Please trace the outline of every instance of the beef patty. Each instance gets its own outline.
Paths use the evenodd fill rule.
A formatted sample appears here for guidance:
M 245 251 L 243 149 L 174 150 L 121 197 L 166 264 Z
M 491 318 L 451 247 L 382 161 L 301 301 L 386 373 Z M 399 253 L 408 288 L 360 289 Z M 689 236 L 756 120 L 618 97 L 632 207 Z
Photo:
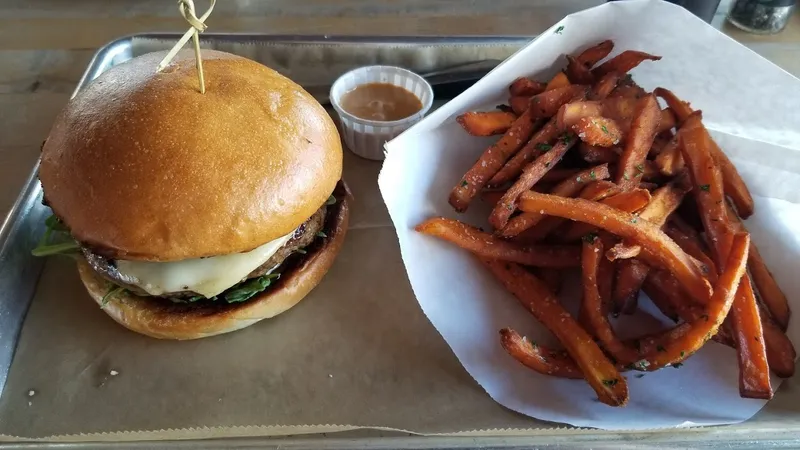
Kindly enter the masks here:
M 324 205 L 296 229 L 289 240 L 268 260 L 245 277 L 242 281 L 263 276 L 273 271 L 279 266 L 293 253 L 311 244 L 325 224 L 326 206 Z M 81 247 L 82 252 L 89 265 L 101 276 L 114 284 L 124 288 L 135 294 L 149 296 L 147 292 L 135 285 L 134 280 L 118 271 L 115 261 L 93 253 L 89 248 Z M 197 296 L 197 293 L 188 290 L 184 291 L 163 294 L 158 297 L 182 299 Z

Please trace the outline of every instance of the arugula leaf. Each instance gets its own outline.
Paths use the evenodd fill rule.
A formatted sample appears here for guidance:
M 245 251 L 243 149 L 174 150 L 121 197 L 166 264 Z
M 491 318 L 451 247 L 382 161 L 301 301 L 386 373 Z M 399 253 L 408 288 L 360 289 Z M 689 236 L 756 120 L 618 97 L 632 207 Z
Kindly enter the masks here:
M 63 254 L 74 253 L 79 249 L 79 245 L 74 241 L 69 242 L 65 242 L 57 244 L 45 245 L 41 244 L 31 251 L 33 256 L 41 257 L 59 254 Z
M 111 285 L 109 291 L 105 294 L 101 300 L 101 309 L 105 307 L 108 302 L 121 293 L 126 291 L 126 289 L 119 286 Z
M 45 221 L 46 229 L 36 248 L 31 251 L 32 255 L 39 257 L 60 254 L 68 254 L 75 253 L 79 248 L 78 243 L 70 236 L 67 228 L 55 215 L 51 215 Z M 52 242 L 53 237 L 59 237 L 59 242 Z
M 279 278 L 280 274 L 269 274 L 267 275 L 249 280 L 227 291 L 223 295 L 223 299 L 229 303 L 235 303 L 247 300 L 266 289 L 271 284 L 272 280 Z

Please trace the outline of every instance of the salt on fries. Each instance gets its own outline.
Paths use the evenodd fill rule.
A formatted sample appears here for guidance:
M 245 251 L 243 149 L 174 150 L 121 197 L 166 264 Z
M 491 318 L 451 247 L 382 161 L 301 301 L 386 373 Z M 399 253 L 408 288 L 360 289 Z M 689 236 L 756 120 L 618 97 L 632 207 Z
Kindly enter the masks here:
M 466 210 L 477 196 L 492 208 L 488 221 L 494 230 L 486 231 L 454 219 L 432 218 L 415 227 L 419 232 L 440 238 L 468 250 L 561 342 L 563 349 L 542 347 L 509 328 L 500 330 L 499 344 L 514 359 L 534 371 L 549 376 L 586 380 L 604 404 L 623 407 L 629 400 L 625 371 L 651 371 L 670 366 L 677 367 L 710 340 L 735 348 L 740 372 L 740 396 L 748 398 L 771 398 L 770 371 L 783 378 L 794 375 L 795 350 L 785 333 L 792 311 L 741 220 L 754 214 L 753 199 L 740 174 L 703 126 L 702 114 L 663 86 L 647 92 L 626 73 L 641 63 L 658 61 L 661 57 L 630 49 L 608 59 L 614 43 L 606 40 L 578 54 L 565 56 L 564 70 L 547 81 L 520 77 L 509 86 L 509 105 L 494 111 L 469 111 L 456 119 L 473 136 L 501 135 L 452 189 L 448 201 L 458 213 Z M 629 314 L 635 311 L 640 290 L 676 325 L 635 339 L 620 339 L 607 315 Z M 580 270 L 584 296 L 578 318 L 573 318 L 556 299 L 564 270 Z

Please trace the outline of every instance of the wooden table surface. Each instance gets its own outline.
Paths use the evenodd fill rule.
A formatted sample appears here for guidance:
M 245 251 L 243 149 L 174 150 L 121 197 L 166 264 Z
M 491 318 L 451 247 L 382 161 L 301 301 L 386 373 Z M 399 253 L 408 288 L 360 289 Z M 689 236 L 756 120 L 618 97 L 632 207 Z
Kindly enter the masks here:
M 0 214 L 5 216 L 36 160 L 41 142 L 46 136 L 55 116 L 65 103 L 95 50 L 114 38 L 133 33 L 153 31 L 182 31 L 187 28 L 174 0 L 1 0 L 0 5 Z M 293 34 L 454 35 L 535 35 L 567 14 L 602 3 L 602 0 L 236 0 L 220 0 L 207 23 L 211 32 L 251 32 Z M 800 75 L 800 14 L 795 14 L 788 28 L 781 34 L 763 37 L 743 33 L 724 24 L 723 15 L 719 13 L 714 23 L 733 37 L 795 75 Z M 207 3 L 197 0 L 198 11 L 205 11 Z

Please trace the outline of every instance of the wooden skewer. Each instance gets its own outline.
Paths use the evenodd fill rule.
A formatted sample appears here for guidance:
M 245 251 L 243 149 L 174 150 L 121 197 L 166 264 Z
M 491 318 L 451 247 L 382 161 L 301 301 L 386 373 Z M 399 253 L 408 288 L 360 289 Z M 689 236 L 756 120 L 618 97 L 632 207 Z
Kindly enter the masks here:
M 216 0 L 211 0 L 211 4 L 205 13 L 199 19 L 196 15 L 193 0 L 178 0 L 179 10 L 181 14 L 191 27 L 178 41 L 175 46 L 171 49 L 157 67 L 156 71 L 159 72 L 165 68 L 177 54 L 180 49 L 187 43 L 190 38 L 193 39 L 200 90 L 201 93 L 205 93 L 205 86 L 200 47 L 199 42 L 199 34 L 207 29 L 207 25 L 204 22 L 210 15 L 216 3 Z

